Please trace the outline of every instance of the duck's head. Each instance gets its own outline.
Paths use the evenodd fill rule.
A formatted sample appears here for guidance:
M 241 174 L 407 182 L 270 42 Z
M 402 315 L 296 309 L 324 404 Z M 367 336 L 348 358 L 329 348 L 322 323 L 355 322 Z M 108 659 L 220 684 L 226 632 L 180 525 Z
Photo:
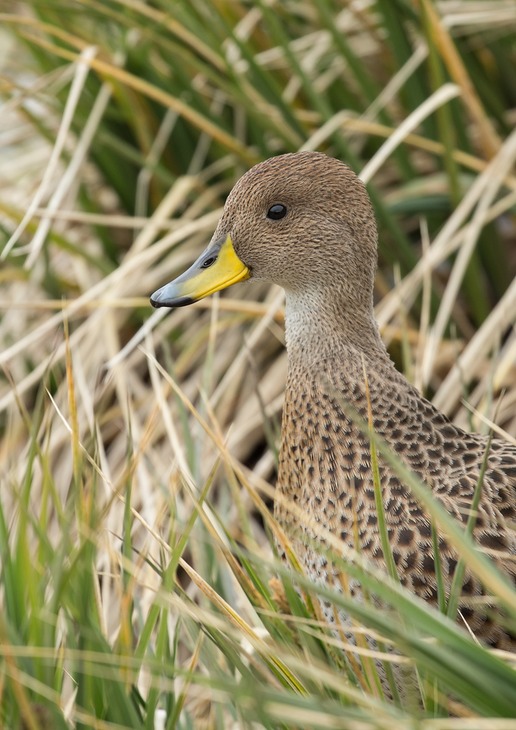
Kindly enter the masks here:
M 338 290 L 359 305 L 371 301 L 377 250 L 377 235 L 373 212 L 365 187 L 347 165 L 323 154 L 314 152 L 301 152 L 274 157 L 256 165 L 239 180 L 229 195 L 221 218 L 209 246 L 185 273 L 153 294 L 150 301 L 154 307 L 173 307 L 184 306 L 244 279 L 264 279 L 280 285 L 289 293 L 318 292 L 330 297 Z

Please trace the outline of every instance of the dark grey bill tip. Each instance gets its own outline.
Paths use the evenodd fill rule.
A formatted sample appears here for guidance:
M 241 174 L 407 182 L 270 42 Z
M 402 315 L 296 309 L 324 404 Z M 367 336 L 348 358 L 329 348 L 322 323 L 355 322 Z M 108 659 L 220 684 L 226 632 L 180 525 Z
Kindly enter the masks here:
M 150 301 L 151 305 L 155 308 L 160 308 L 164 307 L 173 308 L 187 306 L 195 302 L 196 300 L 192 298 L 188 297 L 180 297 L 175 299 L 169 300 L 165 300 L 155 299 L 151 296 Z

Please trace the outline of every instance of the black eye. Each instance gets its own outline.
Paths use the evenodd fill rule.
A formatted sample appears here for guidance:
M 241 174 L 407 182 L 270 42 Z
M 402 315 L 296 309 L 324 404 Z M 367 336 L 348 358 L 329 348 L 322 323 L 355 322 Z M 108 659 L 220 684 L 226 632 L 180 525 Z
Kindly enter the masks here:
M 201 268 L 207 268 L 209 267 L 215 262 L 216 258 L 217 257 L 207 257 L 209 258 L 205 259 L 201 265 Z
M 287 213 L 287 209 L 285 205 L 281 204 L 273 204 L 269 209 L 267 213 L 267 218 L 274 220 L 278 220 L 284 217 Z

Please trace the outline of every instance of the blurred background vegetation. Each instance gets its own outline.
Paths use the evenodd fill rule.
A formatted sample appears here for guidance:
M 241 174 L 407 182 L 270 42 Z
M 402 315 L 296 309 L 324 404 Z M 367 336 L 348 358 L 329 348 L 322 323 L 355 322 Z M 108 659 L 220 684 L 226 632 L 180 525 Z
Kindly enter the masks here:
M 0 7 L 0 310 L 0 561 L 0 723 L 5 727 L 157 728 L 161 727 L 508 728 L 516 715 L 516 674 L 510 664 L 465 638 L 452 623 L 359 564 L 352 568 L 390 607 L 388 612 L 339 604 L 355 618 L 358 649 L 326 633 L 308 596 L 322 591 L 306 585 L 306 606 L 272 557 L 270 519 L 285 371 L 281 291 L 263 284 L 243 285 L 186 310 L 151 312 L 147 295 L 188 266 L 210 239 L 225 198 L 237 178 L 256 161 L 287 151 L 317 149 L 347 161 L 368 184 L 381 232 L 376 314 L 396 365 L 462 427 L 516 434 L 516 225 L 516 4 L 511 0 L 286 0 L 155 0 L 3 2 Z M 364 625 L 392 642 L 415 681 L 413 691 L 388 699 L 362 635 Z M 268 580 L 279 573 L 289 605 L 280 604 Z M 494 582 L 490 589 L 506 602 L 505 588 Z

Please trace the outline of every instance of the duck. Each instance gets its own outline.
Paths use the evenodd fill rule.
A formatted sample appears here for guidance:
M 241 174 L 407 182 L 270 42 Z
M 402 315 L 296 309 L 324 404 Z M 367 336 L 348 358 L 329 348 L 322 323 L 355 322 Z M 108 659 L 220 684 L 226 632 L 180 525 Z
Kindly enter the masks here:
M 516 448 L 505 440 L 465 432 L 439 411 L 396 369 L 381 338 L 372 305 L 377 260 L 377 228 L 373 208 L 364 184 L 346 163 L 319 152 L 305 151 L 278 155 L 255 165 L 238 180 L 228 196 L 219 222 L 207 248 L 186 272 L 151 295 L 152 307 L 181 307 L 247 279 L 274 282 L 285 290 L 285 335 L 288 363 L 274 512 L 307 574 L 315 580 L 340 585 L 334 564 L 315 546 L 324 528 L 352 549 L 357 549 L 374 565 L 385 571 L 371 460 L 371 438 L 360 422 L 372 418 L 374 432 L 412 473 L 425 484 L 448 513 L 465 527 L 471 514 L 474 494 L 488 453 L 473 533 L 478 548 L 489 555 L 514 585 L 516 579 Z M 390 463 L 379 455 L 378 465 L 385 522 L 393 561 L 401 584 L 425 601 L 436 604 L 439 598 L 430 516 Z M 480 642 L 495 648 L 516 651 L 516 638 L 490 609 L 480 581 L 466 569 L 459 604 L 461 620 Z M 450 591 L 459 558 L 443 537 L 439 537 L 439 562 L 446 593 Z M 352 584 L 350 591 L 360 601 L 360 586 Z M 327 620 L 334 621 L 333 612 L 328 609 Z

